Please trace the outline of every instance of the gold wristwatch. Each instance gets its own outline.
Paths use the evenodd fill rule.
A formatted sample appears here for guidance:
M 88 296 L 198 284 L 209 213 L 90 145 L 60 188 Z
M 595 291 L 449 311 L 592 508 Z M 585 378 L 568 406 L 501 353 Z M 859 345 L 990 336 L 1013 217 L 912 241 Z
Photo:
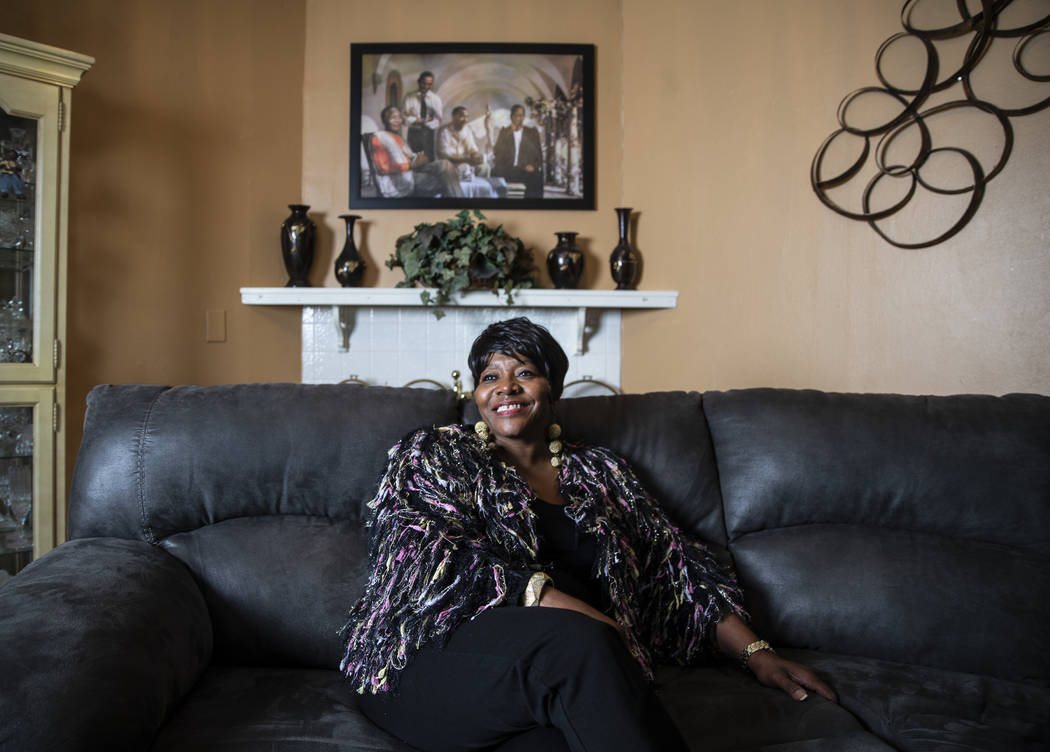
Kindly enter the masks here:
M 740 655 L 740 660 L 744 669 L 748 668 L 748 661 L 753 654 L 760 651 L 767 650 L 771 652 L 775 652 L 767 640 L 757 640 L 744 647 Z
M 544 588 L 553 581 L 549 575 L 541 571 L 536 571 L 530 578 L 527 584 L 522 597 L 522 602 L 525 607 L 530 607 L 538 605 Z

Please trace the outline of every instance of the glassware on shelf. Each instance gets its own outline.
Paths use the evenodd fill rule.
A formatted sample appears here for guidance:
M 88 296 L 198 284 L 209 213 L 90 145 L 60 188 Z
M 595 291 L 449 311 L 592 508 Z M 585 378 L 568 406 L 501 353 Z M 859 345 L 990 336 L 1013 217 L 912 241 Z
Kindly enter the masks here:
M 0 548 L 6 549 L 10 546 L 4 545 L 6 537 L 1 534 L 13 532 L 17 530 L 19 526 L 17 521 L 9 505 L 10 491 L 10 481 L 7 475 L 6 461 L 4 461 L 0 470 Z
M 32 209 L 28 206 L 24 206 L 17 220 L 17 234 L 16 241 L 13 247 L 17 249 L 26 250 L 33 250 L 35 246 L 35 224 Z
M 10 362 L 7 352 L 7 344 L 13 333 L 13 320 L 11 316 L 6 302 L 0 302 L 0 362 Z
M 10 480 L 10 492 L 8 505 L 18 527 L 11 537 L 16 548 L 23 549 L 33 547 L 33 526 L 32 467 L 17 460 L 10 468 L 7 474 Z
M 21 238 L 21 228 L 19 213 L 16 207 L 8 205 L 4 205 L 0 207 L 0 248 L 10 249 L 15 247 Z
M 20 413 L 22 408 L 14 407 L 2 407 L 0 411 L 0 458 L 7 459 L 14 457 L 14 448 L 17 442 L 17 437 L 21 434 L 24 421 Z M 0 476 L 6 472 L 6 467 L 0 467 Z
M 33 440 L 32 408 L 23 406 L 0 407 L 0 460 L 19 458 L 32 458 Z M 0 474 L 5 470 L 0 466 Z
M 11 298 L 0 302 L 0 362 L 15 363 L 27 363 L 32 361 L 33 331 L 32 313 L 28 308 L 27 290 L 31 287 L 34 258 L 32 251 L 35 227 L 32 210 L 27 208 L 21 211 L 12 230 L 12 242 L 0 258 L 0 268 L 4 273 L 5 291 Z M 8 218 L 11 212 L 3 212 Z M 0 233 L 5 228 L 0 225 Z
M 26 314 L 24 302 L 17 294 L 15 298 L 0 303 L 0 362 L 15 363 L 26 363 L 31 361 L 32 353 L 32 321 Z
M 32 426 L 24 426 L 22 431 L 15 441 L 14 452 L 14 456 L 24 458 L 31 458 L 33 454 L 34 441 L 33 436 Z
M 11 148 L 18 150 L 22 150 L 29 146 L 29 141 L 27 137 L 28 132 L 26 128 L 16 127 L 11 127 L 8 129 L 9 135 L 9 139 L 7 142 Z M 19 120 L 25 120 L 23 117 Z
M 34 150 L 32 145 L 27 145 L 18 151 L 18 163 L 20 168 L 20 172 L 25 188 L 24 193 L 27 199 L 32 197 L 31 190 L 35 183 L 36 171 L 36 160 L 34 154 Z

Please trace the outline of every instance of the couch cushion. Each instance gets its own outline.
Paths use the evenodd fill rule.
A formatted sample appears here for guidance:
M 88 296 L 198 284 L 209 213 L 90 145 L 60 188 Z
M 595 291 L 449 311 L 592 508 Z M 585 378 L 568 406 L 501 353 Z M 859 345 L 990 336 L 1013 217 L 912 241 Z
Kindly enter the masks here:
M 173 708 L 203 672 L 212 655 L 212 635 L 207 606 L 187 567 L 157 548 L 140 541 L 116 539 L 81 539 L 63 544 L 33 562 L 0 590 L 0 749 L 21 752 L 120 750 L 146 749 Z
M 734 664 L 722 663 L 702 668 L 660 667 L 657 678 L 657 693 L 686 738 L 697 743 L 694 748 L 714 752 L 749 750 L 778 750 L 796 752 L 889 752 L 893 749 L 865 730 L 862 724 L 846 709 L 813 693 L 804 703 L 796 702 L 779 690 L 761 686 L 753 677 Z
M 230 667 L 217 666 L 208 670 L 176 715 L 163 729 L 152 749 L 156 752 L 196 750 L 212 750 L 224 752 L 256 752 L 260 750 L 279 750 L 287 752 L 411 752 L 411 748 L 377 728 L 357 710 L 356 696 L 338 672 L 300 669 Z
M 731 540 L 762 529 L 820 522 L 836 522 L 906 529 L 1007 545 L 1050 557 L 1050 461 L 1050 397 L 1035 395 L 926 397 L 897 395 L 844 394 L 776 389 L 752 389 L 704 394 L 704 408 L 714 443 Z
M 780 643 L 1015 679 L 1050 680 L 1050 522 L 1050 398 L 1035 395 L 932 397 L 831 394 L 807 391 L 757 389 L 704 395 L 719 469 L 730 545 L 757 627 Z
M 75 469 L 70 502 L 70 537 L 105 535 L 140 538 L 153 543 L 173 534 L 235 517 L 282 514 L 324 516 L 336 519 L 360 520 L 362 505 L 371 497 L 391 444 L 418 425 L 455 423 L 458 413 L 454 394 L 447 391 L 335 385 L 251 384 L 203 387 L 100 386 L 90 392 L 83 440 Z
M 337 633 L 346 621 L 349 606 L 361 595 L 367 575 L 367 530 L 356 521 L 289 515 L 231 519 L 168 537 L 161 544 L 168 552 L 182 560 L 196 576 L 209 609 L 214 635 L 214 659 L 217 663 L 251 665 L 289 665 L 331 669 L 337 667 L 342 656 L 342 645 Z
M 838 692 L 842 706 L 857 716 L 868 728 L 904 752 L 933 752 L 947 749 L 969 752 L 1009 751 L 1014 752 L 1046 752 L 1050 747 L 1050 686 L 1007 681 L 989 677 L 851 656 L 821 654 L 805 651 L 781 651 L 790 658 L 805 662 L 822 673 Z
M 757 631 L 783 643 L 1024 680 L 1040 680 L 1050 671 L 1050 656 L 1044 651 L 1050 608 L 1045 596 L 1050 592 L 1050 567 L 1046 562 L 1000 545 L 898 529 L 836 524 L 811 524 L 743 535 L 731 548 Z M 1042 600 L 1028 600 L 1031 594 L 1042 594 Z

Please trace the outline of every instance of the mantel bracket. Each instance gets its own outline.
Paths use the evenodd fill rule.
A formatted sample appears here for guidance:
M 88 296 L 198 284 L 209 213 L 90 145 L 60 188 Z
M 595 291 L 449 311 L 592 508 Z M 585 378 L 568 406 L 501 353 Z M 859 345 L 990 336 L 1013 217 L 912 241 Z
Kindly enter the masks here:
M 333 306 L 336 324 L 340 335 L 340 343 L 339 348 L 341 352 L 349 352 L 350 340 L 356 321 L 356 306 L 344 305 Z
M 575 355 L 583 355 L 586 351 L 586 322 L 588 309 L 584 307 L 577 308 L 576 327 L 576 346 Z

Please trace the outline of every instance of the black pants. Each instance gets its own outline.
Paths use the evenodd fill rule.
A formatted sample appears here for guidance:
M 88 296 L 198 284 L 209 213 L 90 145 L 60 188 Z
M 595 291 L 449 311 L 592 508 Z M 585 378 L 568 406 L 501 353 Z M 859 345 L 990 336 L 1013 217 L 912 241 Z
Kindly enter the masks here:
M 497 166 L 492 169 L 492 175 L 496 177 L 502 177 L 511 182 L 520 182 L 525 184 L 524 198 L 544 198 L 544 178 L 541 170 L 528 171 L 521 167 L 511 166 Z
M 406 139 L 409 147 L 414 151 L 424 153 L 432 161 L 436 160 L 435 141 L 435 131 L 420 123 L 413 123 L 408 127 Z
M 497 749 L 501 752 L 685 752 L 686 747 L 674 725 L 613 628 L 581 614 L 559 608 L 494 608 L 458 628 L 445 648 L 426 647 L 403 669 L 398 692 L 362 696 L 361 708 L 373 722 L 417 748 L 431 752 Z

